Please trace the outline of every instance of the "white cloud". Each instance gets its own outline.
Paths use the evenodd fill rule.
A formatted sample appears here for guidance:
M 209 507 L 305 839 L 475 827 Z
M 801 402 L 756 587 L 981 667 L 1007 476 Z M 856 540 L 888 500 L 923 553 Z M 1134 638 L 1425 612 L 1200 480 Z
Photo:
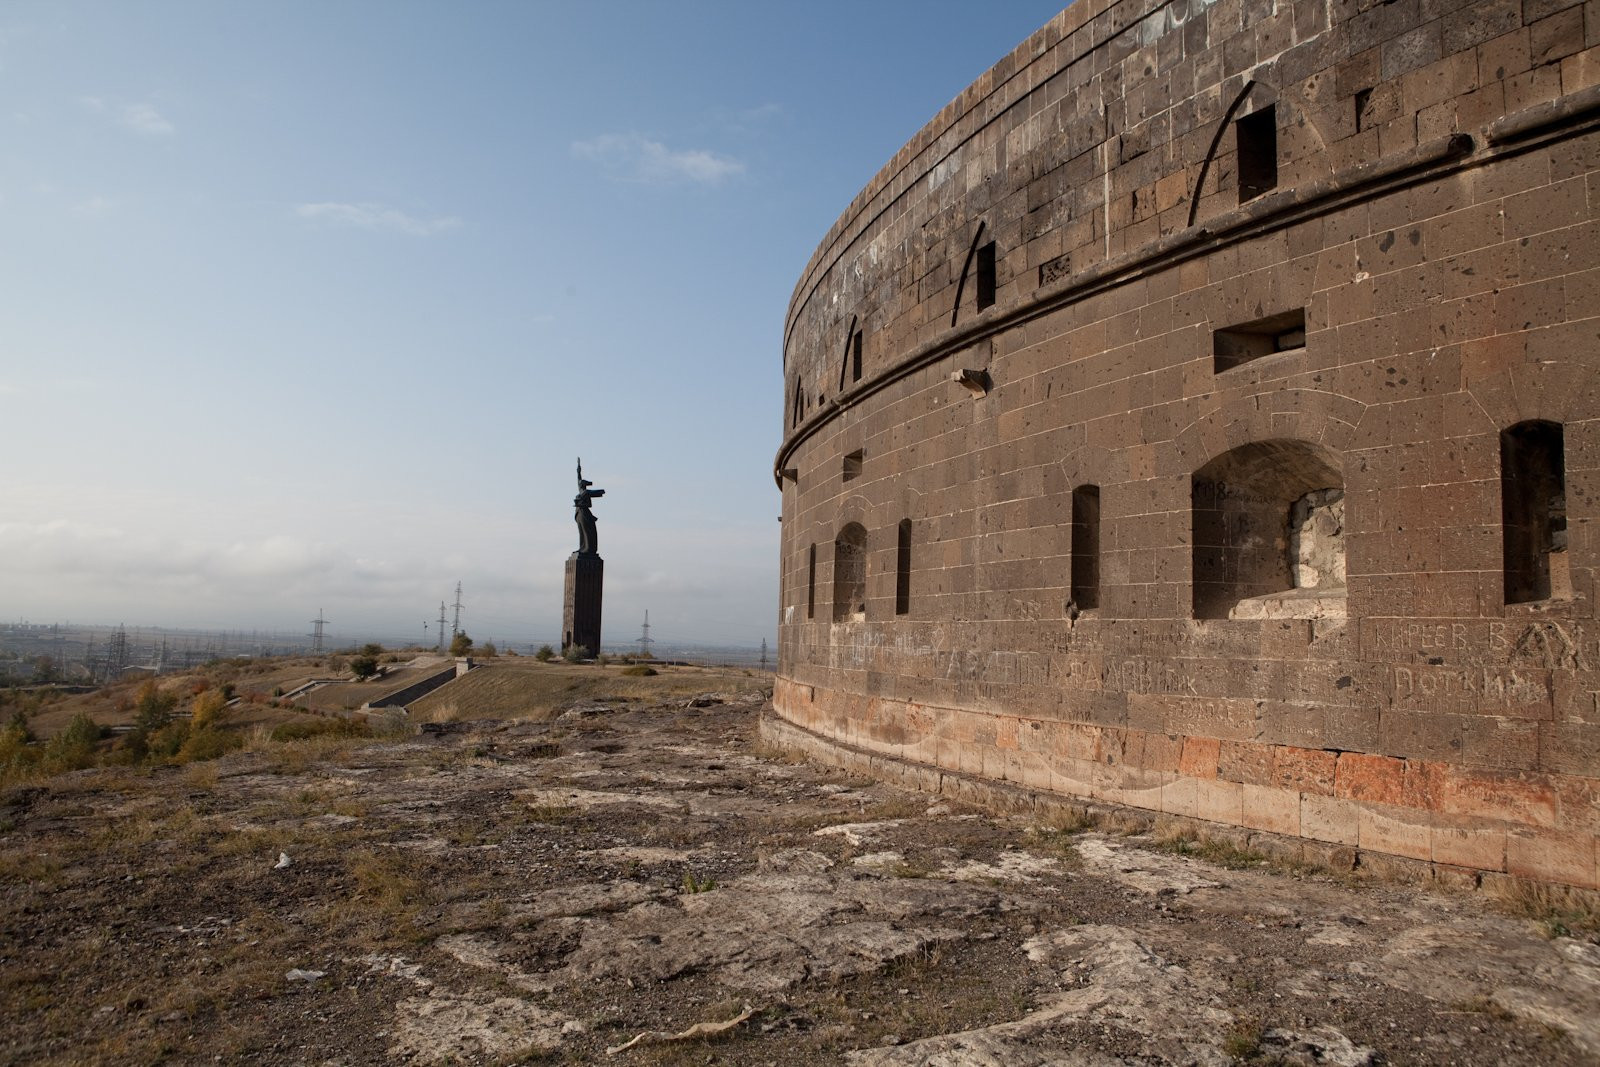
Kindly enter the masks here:
M 150 104 L 124 104 L 120 109 L 118 117 L 120 122 L 131 131 L 145 135 L 162 136 L 173 134 L 176 128 Z
M 152 105 L 147 103 L 126 103 L 112 104 L 98 97 L 83 97 L 83 104 L 93 113 L 107 116 L 131 132 L 147 136 L 168 136 L 176 133 L 175 126 Z
M 690 182 L 716 186 L 731 176 L 743 173 L 745 164 L 735 159 L 700 149 L 670 149 L 661 143 L 636 134 L 604 134 L 591 139 L 572 143 L 572 154 L 579 158 L 595 161 L 614 176 L 624 180 L 651 183 Z
M 346 226 L 378 231 L 396 232 L 413 236 L 428 236 L 453 229 L 461 223 L 455 216 L 445 216 L 429 219 L 417 218 L 395 208 L 373 202 L 321 202 L 299 204 L 293 211 L 300 218 L 341 226 Z

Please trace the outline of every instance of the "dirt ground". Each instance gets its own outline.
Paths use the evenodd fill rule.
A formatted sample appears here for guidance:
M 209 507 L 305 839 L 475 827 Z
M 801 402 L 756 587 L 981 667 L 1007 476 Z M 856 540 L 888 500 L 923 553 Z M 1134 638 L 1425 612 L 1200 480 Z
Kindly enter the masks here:
M 595 1063 L 950 1065 L 1321 1063 L 1581 1064 L 1600 1060 L 1600 946 L 1559 926 L 1503 914 L 1488 897 L 1358 882 L 1274 867 L 1186 842 L 995 818 L 764 752 L 754 742 L 760 694 L 694 700 L 589 702 L 553 721 L 453 722 L 404 739 L 309 741 L 154 773 L 90 770 L 0 795 L 0 1061 L 13 1064 L 152 1063 L 368 1064 Z

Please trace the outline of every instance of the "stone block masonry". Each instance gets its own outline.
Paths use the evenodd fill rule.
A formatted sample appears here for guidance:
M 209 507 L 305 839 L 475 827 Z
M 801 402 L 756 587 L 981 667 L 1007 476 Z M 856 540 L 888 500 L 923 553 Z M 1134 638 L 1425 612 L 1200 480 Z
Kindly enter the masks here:
M 1554 1 L 1382 5 L 1078 0 L 966 90 L 895 155 L 826 235 L 798 283 L 785 322 L 783 439 L 774 468 L 783 497 L 778 715 L 820 743 L 940 774 L 1219 823 L 1367 855 L 1600 888 L 1600 622 L 1594 610 L 1600 476 L 1600 8 Z

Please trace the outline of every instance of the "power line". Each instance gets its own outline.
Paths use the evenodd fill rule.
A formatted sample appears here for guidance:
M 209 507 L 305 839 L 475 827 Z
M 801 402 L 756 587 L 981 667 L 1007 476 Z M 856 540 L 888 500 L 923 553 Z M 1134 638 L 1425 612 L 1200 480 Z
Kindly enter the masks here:
M 641 637 L 638 641 L 641 657 L 650 657 L 650 646 L 653 642 L 650 636 L 650 626 L 648 612 L 646 608 Z
M 311 636 L 313 643 L 313 652 L 319 653 L 323 651 L 324 633 L 324 628 L 327 621 L 323 617 L 323 611 L 319 607 L 319 616 L 311 622 L 315 628 Z

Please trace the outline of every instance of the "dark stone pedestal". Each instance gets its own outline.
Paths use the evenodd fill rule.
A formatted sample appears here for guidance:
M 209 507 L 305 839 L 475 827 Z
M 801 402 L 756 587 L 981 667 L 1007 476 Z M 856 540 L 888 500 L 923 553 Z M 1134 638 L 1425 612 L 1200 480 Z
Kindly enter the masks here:
M 589 650 L 593 656 L 600 653 L 603 576 L 603 560 L 598 554 L 575 552 L 566 560 L 562 640 L 564 648 L 576 645 Z

